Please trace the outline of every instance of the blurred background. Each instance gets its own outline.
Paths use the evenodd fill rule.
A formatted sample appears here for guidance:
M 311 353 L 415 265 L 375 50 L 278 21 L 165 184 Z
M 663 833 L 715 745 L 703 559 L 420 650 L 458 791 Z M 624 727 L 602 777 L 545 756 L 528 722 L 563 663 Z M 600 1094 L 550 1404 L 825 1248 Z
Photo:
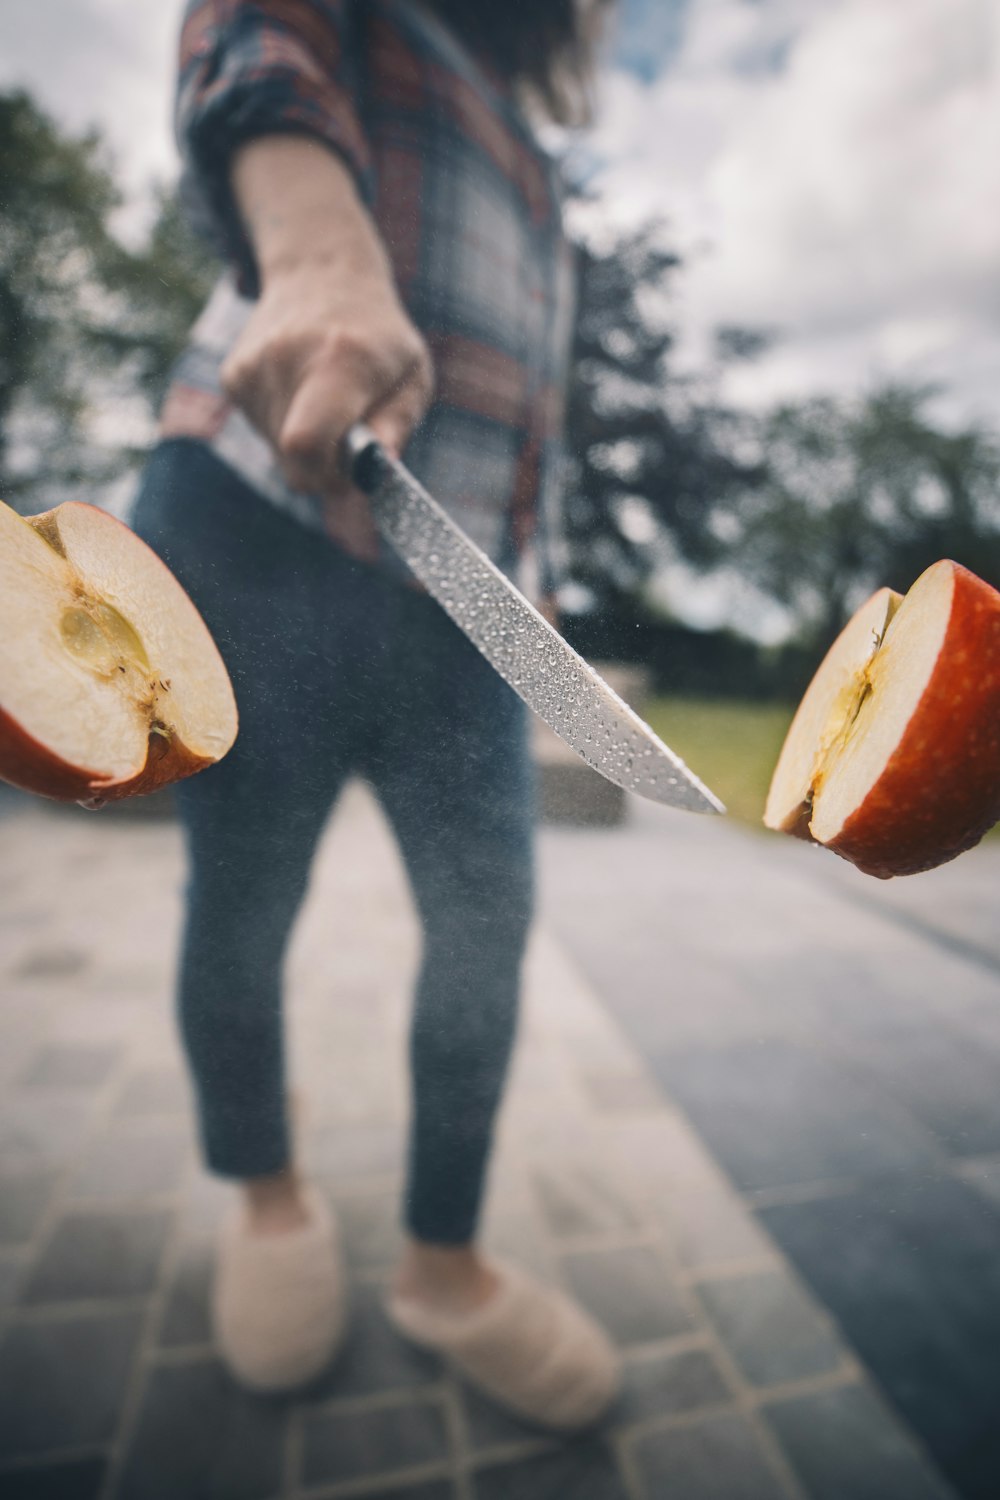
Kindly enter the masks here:
M 985 0 L 685 0 L 622 0 L 606 44 L 596 128 L 577 139 L 553 138 L 569 184 L 581 286 L 569 428 L 567 633 L 589 655 L 648 664 L 655 690 L 688 698 L 749 699 L 758 707 L 717 715 L 687 706 L 681 751 L 708 749 L 706 768 L 739 813 L 752 816 L 786 718 L 762 705 L 795 701 L 820 653 L 864 596 L 883 583 L 904 591 L 928 563 L 947 555 L 1000 582 L 998 405 L 1000 346 L 996 10 Z M 170 120 L 175 8 L 140 9 L 121 0 L 9 1 L 0 71 L 5 228 L 2 254 L 4 363 L 0 388 L 0 487 L 8 502 L 35 511 L 72 494 L 118 508 L 126 498 L 168 370 L 215 271 L 208 254 L 189 236 L 178 208 Z M 736 768 L 712 764 L 720 722 L 762 746 L 758 780 L 745 800 Z
M 168 1011 L 180 861 L 175 829 L 5 803 L 6 1140 L 0 1159 L 10 1212 L 1 1269 L 10 1323 L 0 1358 L 0 1388 L 15 1405 L 2 1437 L 10 1495 L 261 1495 L 287 1493 L 440 1495 L 849 1500 L 1000 1495 L 1000 965 L 996 920 L 997 841 L 932 875 L 882 888 L 828 859 L 757 832 L 769 775 L 793 708 L 823 652 L 858 603 L 883 583 L 904 591 L 931 561 L 951 556 L 1000 587 L 1000 22 L 987 0 L 622 0 L 605 51 L 594 129 L 549 140 L 566 177 L 581 285 L 568 429 L 566 636 L 588 657 L 616 665 L 619 681 L 745 827 L 712 827 L 580 793 L 540 744 L 551 823 L 543 840 L 543 930 L 562 959 L 540 959 L 543 986 L 563 985 L 562 1021 L 527 1032 L 526 1119 L 508 1176 L 521 1185 L 540 1150 L 550 1170 L 502 1227 L 531 1222 L 569 1279 L 588 1285 L 632 1359 L 625 1437 L 567 1459 L 466 1409 L 460 1457 L 414 1461 L 410 1479 L 330 1469 L 317 1425 L 380 1385 L 362 1380 L 277 1435 L 285 1467 L 219 1461 L 209 1428 L 260 1426 L 214 1384 L 176 1394 L 185 1349 L 202 1379 L 204 1264 L 196 1257 L 216 1200 L 193 1166 Z M 27 514 L 74 497 L 124 510 L 170 368 L 217 269 L 186 227 L 177 196 L 169 101 L 179 7 L 110 0 L 5 0 L 0 55 L 0 496 Z M 57 1386 L 121 1290 L 58 1289 L 61 1263 L 79 1264 L 141 1260 L 142 1381 L 125 1342 L 100 1413 L 59 1425 L 81 1386 Z M 336 836 L 365 853 L 351 919 L 399 923 L 399 971 L 355 975 L 356 1004 L 331 1026 L 329 1049 L 382 1046 L 362 1016 L 406 974 L 405 895 L 360 792 Z M 355 1216 L 359 1264 L 378 1273 L 395 1157 L 325 1169 Z M 644 1167 L 623 1207 L 616 1168 L 586 1166 L 545 1112 L 557 1073 L 602 1144 Z M 121 1173 L 137 1243 L 94 1197 L 83 1148 Z M 185 1193 L 179 1242 L 162 1261 L 153 1216 L 173 1213 Z M 200 1402 L 206 1411 L 188 1470 L 170 1470 Z M 364 1129 L 393 1131 L 398 1108 L 381 1097 L 374 1118 Z M 506 1477 L 469 1478 L 495 1449 Z M 140 984 L 154 1009 L 125 1005 Z M 401 1388 L 437 1378 L 404 1369 Z M 403 1026 L 390 996 L 386 1037 Z

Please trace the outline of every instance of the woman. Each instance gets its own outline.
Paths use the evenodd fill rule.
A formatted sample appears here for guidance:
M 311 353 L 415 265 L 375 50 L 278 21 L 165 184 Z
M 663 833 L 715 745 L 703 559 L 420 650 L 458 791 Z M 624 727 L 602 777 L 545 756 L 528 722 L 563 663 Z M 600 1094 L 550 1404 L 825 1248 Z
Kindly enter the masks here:
M 568 324 L 568 262 L 550 170 L 522 114 L 523 99 L 563 120 L 584 98 L 593 17 L 568 0 L 424 0 L 191 0 L 182 33 L 178 121 L 191 184 L 232 265 L 195 329 L 163 411 L 163 434 L 140 487 L 133 522 L 188 587 L 223 649 L 240 703 L 241 734 L 229 758 L 179 789 L 191 865 L 179 1000 L 208 1166 L 241 1182 L 241 1207 L 221 1238 L 215 1297 L 216 1338 L 232 1371 L 253 1388 L 285 1389 L 313 1377 L 331 1358 L 344 1324 L 336 1233 L 326 1203 L 299 1178 L 289 1144 L 281 1032 L 281 962 L 326 815 L 348 774 L 368 778 L 393 825 L 415 892 L 425 940 L 411 1036 L 413 1103 L 405 1210 L 407 1238 L 387 1308 L 403 1334 L 446 1355 L 495 1399 L 557 1429 L 589 1424 L 611 1401 L 616 1365 L 605 1336 L 570 1300 L 483 1256 L 475 1239 L 490 1138 L 514 1031 L 521 961 L 532 903 L 531 782 L 523 706 L 379 541 L 362 497 L 344 480 L 342 436 L 360 418 L 399 453 L 502 568 L 532 571 L 543 594 L 553 578 L 551 507 L 559 458 L 561 395 Z

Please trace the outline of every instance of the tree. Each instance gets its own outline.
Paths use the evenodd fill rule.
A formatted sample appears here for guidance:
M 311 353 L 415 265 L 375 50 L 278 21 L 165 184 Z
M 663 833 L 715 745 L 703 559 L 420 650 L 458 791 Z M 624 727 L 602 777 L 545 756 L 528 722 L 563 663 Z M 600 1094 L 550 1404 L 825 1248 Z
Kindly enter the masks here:
M 904 593 L 923 569 L 944 556 L 960 562 L 1000 586 L 1000 446 L 992 434 L 972 426 L 951 432 L 940 429 L 926 413 L 933 391 L 891 385 L 856 400 L 813 399 L 797 405 L 783 405 L 763 420 L 759 437 L 764 463 L 764 481 L 740 495 L 727 514 L 730 544 L 742 570 L 760 588 L 788 608 L 802 638 L 819 649 L 828 645 L 857 605 L 877 587 L 886 583 Z
M 121 199 L 98 134 L 67 137 L 23 90 L 0 95 L 0 392 L 0 496 L 29 512 L 69 497 L 100 499 L 135 459 L 171 364 L 211 281 L 212 267 L 208 256 L 185 229 L 174 194 L 161 192 L 152 229 L 139 249 L 129 249 L 117 239 L 110 224 Z
M 619 615 L 640 612 L 642 586 L 668 556 L 679 556 L 697 566 L 708 566 L 720 556 L 721 544 L 712 520 L 738 490 L 754 482 L 755 470 L 736 459 L 731 429 L 740 419 L 671 371 L 674 336 L 663 315 L 673 275 L 682 262 L 664 243 L 662 225 L 652 223 L 604 248 L 586 240 L 578 244 L 578 303 L 567 414 L 569 461 L 565 513 L 571 577 L 585 587 L 597 609 Z M 730 352 L 745 357 L 757 350 L 754 340 Z

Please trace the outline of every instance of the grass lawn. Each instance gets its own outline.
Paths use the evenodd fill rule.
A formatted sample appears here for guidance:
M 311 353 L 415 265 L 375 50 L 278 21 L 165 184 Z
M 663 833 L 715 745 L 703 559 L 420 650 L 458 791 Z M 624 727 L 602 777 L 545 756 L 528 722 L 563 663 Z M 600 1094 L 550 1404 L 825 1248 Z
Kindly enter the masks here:
M 654 696 L 646 702 L 648 720 L 658 735 L 683 758 L 692 770 L 720 797 L 733 817 L 760 827 L 767 791 L 783 740 L 794 711 L 794 706 L 720 699 L 710 700 Z
M 647 699 L 647 719 L 658 735 L 685 760 L 688 765 L 726 805 L 730 816 L 760 828 L 769 782 L 795 706 L 718 699 L 712 700 L 660 696 Z M 1000 842 L 1000 822 L 985 837 Z

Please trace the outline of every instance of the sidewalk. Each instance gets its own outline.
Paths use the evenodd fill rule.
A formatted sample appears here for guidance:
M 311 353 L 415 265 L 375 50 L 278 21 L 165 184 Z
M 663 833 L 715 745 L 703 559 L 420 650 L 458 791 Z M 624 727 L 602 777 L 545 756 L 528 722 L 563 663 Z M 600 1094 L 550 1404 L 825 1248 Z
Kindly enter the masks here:
M 393 846 L 366 792 L 351 788 L 328 833 L 290 961 L 291 1057 L 302 1104 L 302 1153 L 340 1210 L 353 1276 L 353 1331 L 345 1354 L 319 1390 L 300 1402 L 254 1400 L 228 1382 L 211 1351 L 205 1310 L 211 1236 L 229 1191 L 199 1170 L 169 1001 L 180 905 L 181 847 L 175 826 L 28 807 L 0 823 L 0 1317 L 0 1491 L 11 1500 L 274 1500 L 300 1496 L 421 1500 L 945 1500 L 952 1493 L 887 1405 L 755 1211 L 750 1190 L 738 1193 L 676 1106 L 679 1097 L 732 1172 L 731 1137 L 715 1141 L 695 1071 L 670 1069 L 677 1039 L 715 1046 L 735 982 L 759 954 L 778 952 L 761 913 L 762 885 L 737 901 L 711 951 L 730 953 L 728 979 L 697 965 L 699 895 L 758 868 L 739 831 L 682 818 L 668 844 L 690 863 L 665 861 L 663 825 L 639 820 L 615 834 L 545 834 L 546 917 L 532 944 L 523 1027 L 492 1180 L 486 1235 L 489 1245 L 565 1282 L 607 1325 L 626 1355 L 626 1393 L 608 1428 L 585 1440 L 562 1444 L 504 1417 L 396 1340 L 379 1314 L 379 1286 L 394 1253 L 405 1101 L 403 1046 L 417 936 Z M 677 1003 L 663 992 L 663 953 L 649 944 L 667 923 L 675 931 Z M 807 929 L 791 913 L 780 931 L 797 953 L 818 919 L 806 899 Z M 656 931 L 635 891 L 644 869 L 652 884 Z
M 967 1500 L 996 1500 L 1000 1489 L 1000 935 L 996 920 L 1000 845 L 993 840 L 941 869 L 907 880 L 876 882 L 819 849 L 713 820 L 698 820 L 637 803 L 620 838 L 552 831 L 544 838 L 544 911 L 665 1092 L 685 1114 L 761 1228 L 777 1241 L 889 1398 Z M 793 1420 L 837 1431 L 841 1418 L 827 1402 L 781 1415 L 781 1432 L 791 1445 Z M 886 1487 L 860 1490 L 845 1483 L 819 1492 L 833 1496 L 897 1494 Z M 728 1294 L 747 1317 L 755 1287 L 732 1282 Z

